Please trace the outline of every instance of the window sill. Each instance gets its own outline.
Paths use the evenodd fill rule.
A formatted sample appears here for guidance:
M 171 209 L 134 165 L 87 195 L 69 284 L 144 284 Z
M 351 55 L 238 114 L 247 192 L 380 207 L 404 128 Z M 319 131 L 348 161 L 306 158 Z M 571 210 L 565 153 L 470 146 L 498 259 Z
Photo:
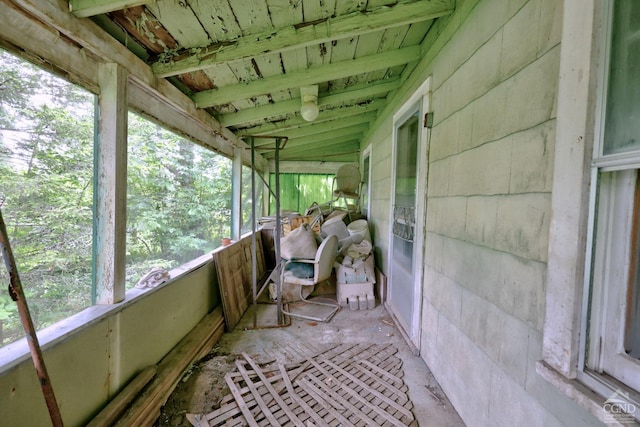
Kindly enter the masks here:
M 154 288 L 141 289 L 133 288 L 126 291 L 125 300 L 119 303 L 104 305 L 93 305 L 52 325 L 37 332 L 38 340 L 42 351 L 50 348 L 76 334 L 122 311 L 146 296 L 150 295 L 166 286 L 170 286 L 172 282 L 194 271 L 212 261 L 212 253 L 222 249 L 218 248 L 212 252 L 201 256 L 169 271 L 170 278 L 165 282 Z M 0 348 L 0 375 L 31 358 L 30 352 L 26 338 L 22 338 Z
M 629 423 L 612 422 L 610 419 L 604 420 L 604 415 L 603 408 L 606 398 L 592 390 L 577 380 L 567 378 L 543 361 L 536 362 L 536 370 L 537 374 L 544 378 L 568 397 L 582 407 L 588 412 L 604 423 L 608 426 L 629 426 Z M 637 421 L 636 423 L 631 425 L 638 425 Z

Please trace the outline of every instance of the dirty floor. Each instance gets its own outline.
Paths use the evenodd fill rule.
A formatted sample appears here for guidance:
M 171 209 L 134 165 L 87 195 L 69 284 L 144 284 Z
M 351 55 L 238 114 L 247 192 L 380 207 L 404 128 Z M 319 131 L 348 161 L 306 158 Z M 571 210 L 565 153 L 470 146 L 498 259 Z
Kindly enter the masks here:
M 162 427 L 192 426 L 184 415 L 188 413 L 208 413 L 217 408 L 222 397 L 229 392 L 224 379 L 226 373 L 235 370 L 235 361 L 244 351 L 257 361 L 279 360 L 286 363 L 300 360 L 330 346 L 342 343 L 359 343 L 392 344 L 398 348 L 398 356 L 403 360 L 404 380 L 409 389 L 408 394 L 413 403 L 412 411 L 419 426 L 456 427 L 465 425 L 452 406 L 422 359 L 414 355 L 393 323 L 392 318 L 380 303 L 372 310 L 354 311 L 344 307 L 327 323 L 292 318 L 288 327 L 266 327 L 275 323 L 275 306 L 259 304 L 257 319 L 258 328 L 254 328 L 254 310 L 250 308 L 234 331 L 225 333 L 210 353 L 188 370 L 163 409 L 155 426 Z

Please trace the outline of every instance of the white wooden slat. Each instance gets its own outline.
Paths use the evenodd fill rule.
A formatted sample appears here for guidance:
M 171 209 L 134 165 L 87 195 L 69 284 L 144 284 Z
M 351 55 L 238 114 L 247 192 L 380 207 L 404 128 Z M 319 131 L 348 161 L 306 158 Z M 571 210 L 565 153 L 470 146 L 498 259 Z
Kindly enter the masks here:
M 327 359 L 320 359 L 319 362 L 325 363 L 345 376 L 353 383 L 360 386 L 368 392 L 400 411 L 409 418 L 413 417 L 412 413 L 402 406 L 378 392 L 353 375 L 348 372 L 343 368 L 337 365 L 331 361 Z M 348 365 L 351 365 L 350 361 Z
M 353 424 L 340 413 L 346 409 L 340 402 L 341 398 L 342 397 L 338 396 L 336 401 L 336 396 L 324 393 L 321 388 L 317 387 L 317 385 L 312 382 L 311 377 L 305 377 L 296 382 L 303 390 L 313 397 L 313 399 L 327 410 L 331 416 L 339 420 L 344 426 L 352 426 Z
M 323 420 L 321 416 L 314 409 L 309 406 L 307 402 L 303 399 L 296 393 L 289 377 L 283 364 L 278 364 L 279 368 L 286 387 L 289 394 L 305 411 L 317 424 L 319 426 L 328 426 L 329 424 Z
M 233 12 L 227 1 L 211 1 L 189 0 L 189 4 L 198 17 L 204 29 L 209 35 L 213 42 L 219 42 L 233 40 L 242 36 L 242 32 L 236 20 Z
M 273 425 L 279 425 L 278 421 L 273 414 L 264 400 L 261 393 L 258 391 L 257 386 L 251 379 L 242 365 L 241 361 L 236 361 L 236 365 L 238 370 L 242 375 L 245 382 L 249 388 L 253 397 L 258 404 L 264 415 L 269 421 Z M 243 413 L 246 417 L 245 410 Z
M 225 379 L 230 386 L 231 395 L 224 397 L 218 410 L 204 416 L 189 414 L 189 419 L 211 426 L 230 425 L 289 425 L 292 419 L 297 426 L 315 425 L 324 426 L 410 425 L 415 420 L 411 412 L 412 405 L 406 394 L 407 389 L 400 377 L 402 362 L 396 355 L 397 349 L 390 345 L 361 344 L 339 345 L 316 353 L 313 349 L 300 348 L 295 351 L 289 346 L 283 349 L 283 354 L 303 354 L 312 350 L 313 356 L 308 356 L 304 362 L 283 364 L 283 356 L 276 356 L 278 362 L 258 363 L 243 352 L 246 362 L 236 361 L 237 372 L 226 374 Z
M 289 0 L 266 0 L 267 5 L 272 24 L 274 28 L 281 28 L 287 26 L 298 24 L 303 22 L 303 14 L 302 1 L 300 0 L 293 1 Z
M 335 13 L 336 4 L 336 0 L 325 0 L 321 1 L 315 0 L 302 0 L 303 6 L 304 22 L 311 22 L 316 21 L 322 19 L 328 18 Z
M 229 3 L 244 35 L 259 33 L 271 29 L 272 26 L 265 0 L 229 0 Z
M 360 11 L 366 6 L 367 2 L 366 0 L 339 0 L 336 5 L 336 15 L 343 15 L 355 12 Z
M 330 398 L 334 401 L 340 401 L 340 403 L 354 415 L 368 425 L 376 425 L 373 419 L 369 417 L 363 412 L 359 410 L 359 409 L 336 390 L 326 384 L 327 380 L 332 377 L 329 373 L 324 370 L 324 368 L 320 367 L 321 372 L 324 374 L 324 380 L 322 381 L 316 377 L 312 376 L 306 376 L 305 379 L 310 381 L 311 385 L 316 388 L 316 392 L 326 399 Z M 342 390 L 340 383 L 334 382 L 340 387 L 336 387 Z
M 147 8 L 182 47 L 197 47 L 209 45 L 211 40 L 191 8 L 187 6 L 185 7 L 180 6 L 180 3 L 174 0 L 159 0 L 147 4 Z
M 300 427 L 304 427 L 304 425 L 283 401 L 279 394 L 273 387 L 260 368 L 247 353 L 243 353 L 243 356 L 245 359 L 254 370 L 257 376 L 261 379 L 262 383 L 267 389 L 270 393 L 275 402 L 279 404 L 282 409 L 289 418 L 295 425 Z

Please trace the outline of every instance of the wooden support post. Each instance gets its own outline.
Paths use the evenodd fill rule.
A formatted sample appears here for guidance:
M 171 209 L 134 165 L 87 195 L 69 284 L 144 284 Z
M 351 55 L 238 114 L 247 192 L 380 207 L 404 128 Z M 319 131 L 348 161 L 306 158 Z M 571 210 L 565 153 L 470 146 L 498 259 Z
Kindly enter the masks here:
M 127 169 L 127 120 L 128 112 L 127 91 L 128 71 L 116 63 L 109 63 L 101 66 L 99 72 L 100 93 L 98 115 L 98 134 L 96 140 L 95 156 L 96 160 L 95 223 L 94 255 L 95 261 L 95 304 L 110 304 L 122 301 L 125 296 L 126 203 Z
M 236 241 L 241 238 L 242 219 L 242 150 L 238 148 L 234 148 L 234 155 L 232 167 L 232 197 L 231 230 L 231 238 Z

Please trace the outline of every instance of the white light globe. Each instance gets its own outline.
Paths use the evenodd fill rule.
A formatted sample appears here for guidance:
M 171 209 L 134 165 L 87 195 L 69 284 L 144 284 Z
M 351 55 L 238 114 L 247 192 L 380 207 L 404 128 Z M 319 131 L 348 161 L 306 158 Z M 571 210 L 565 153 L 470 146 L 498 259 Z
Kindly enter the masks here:
M 317 118 L 319 114 L 319 110 L 317 104 L 311 101 L 302 104 L 300 112 L 302 117 L 307 121 L 312 121 Z

